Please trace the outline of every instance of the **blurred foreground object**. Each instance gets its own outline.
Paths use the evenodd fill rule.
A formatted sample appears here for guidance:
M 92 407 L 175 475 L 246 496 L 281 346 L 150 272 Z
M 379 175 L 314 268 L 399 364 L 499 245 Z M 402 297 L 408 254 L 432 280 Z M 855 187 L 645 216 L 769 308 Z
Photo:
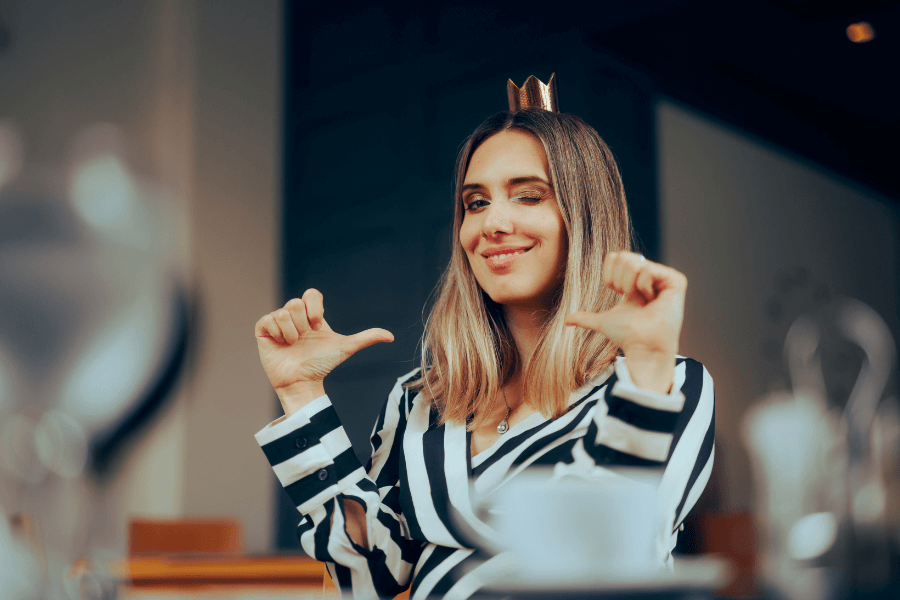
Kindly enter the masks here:
M 868 306 L 856 300 L 839 300 L 827 310 L 822 328 L 810 317 L 802 316 L 792 325 L 784 345 L 793 391 L 770 394 L 750 410 L 743 424 L 743 436 L 753 461 L 760 533 L 760 566 L 767 593 L 774 597 L 795 600 L 854 598 L 896 598 L 900 593 L 900 520 L 886 509 L 899 503 L 900 410 L 895 398 L 882 399 L 896 356 L 893 339 L 883 319 Z M 862 350 L 863 360 L 858 377 L 844 407 L 830 406 L 821 365 L 822 346 L 833 338 L 850 342 Z M 835 329 L 830 337 L 822 333 Z
M 27 164 L 13 127 L 8 123 L 0 125 L 0 414 L 0 460 L 17 479 L 37 483 L 48 473 L 75 478 L 87 464 L 103 470 L 119 446 L 123 424 L 133 428 L 151 412 L 146 405 L 151 396 L 158 403 L 172 385 L 184 358 L 187 327 L 188 226 L 185 201 L 160 184 L 139 177 L 127 168 L 126 141 L 114 125 L 103 123 L 86 128 L 75 141 L 67 165 Z M 156 390 L 164 379 L 166 389 Z
M 15 600 L 26 600 L 35 597 L 40 587 L 42 573 L 39 558 L 42 553 L 33 521 L 28 515 L 15 515 L 7 519 L 0 511 L 0 586 L 4 599 Z
M 488 527 L 472 536 L 485 546 L 481 550 L 488 559 L 465 576 L 487 598 L 536 598 L 656 597 L 663 598 L 693 597 L 723 587 L 729 579 L 729 570 L 723 561 L 709 557 L 675 560 L 669 565 L 662 564 L 658 536 L 657 490 L 662 476 L 662 470 L 630 468 L 608 469 L 586 461 L 581 463 L 575 450 L 576 462 L 570 465 L 558 464 L 553 469 L 532 467 L 485 498 L 472 491 L 474 510 Z
M 96 513 L 91 501 L 131 439 L 170 394 L 185 364 L 190 316 L 187 287 L 189 250 L 186 200 L 159 183 L 137 175 L 128 165 L 127 142 L 119 128 L 109 123 L 92 124 L 75 137 L 65 164 L 31 164 L 13 122 L 0 119 L 0 514 L 5 522 L 7 512 L 27 511 L 35 530 L 41 532 L 39 544 L 23 544 L 0 529 L 0 552 L 14 565 L 40 564 L 37 583 L 28 578 L 29 568 L 0 569 L 0 590 L 28 589 L 21 598 L 105 598 L 112 578 L 89 567 L 108 563 L 110 552 L 96 546 L 97 533 L 107 526 L 106 515 Z

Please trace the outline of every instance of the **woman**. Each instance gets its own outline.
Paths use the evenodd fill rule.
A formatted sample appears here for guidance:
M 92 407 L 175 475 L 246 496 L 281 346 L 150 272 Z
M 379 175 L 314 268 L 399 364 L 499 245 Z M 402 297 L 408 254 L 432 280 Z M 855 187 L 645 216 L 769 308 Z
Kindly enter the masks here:
M 328 563 L 333 579 L 357 597 L 392 596 L 412 585 L 412 598 L 434 595 L 466 598 L 474 589 L 465 572 L 483 558 L 473 538 L 485 527 L 474 514 L 468 489 L 485 494 L 504 484 L 518 467 L 583 460 L 608 468 L 654 466 L 666 468 L 659 491 L 658 562 L 670 562 L 678 528 L 706 484 L 713 461 L 713 381 L 700 363 L 676 356 L 687 283 L 683 274 L 630 252 L 630 225 L 620 176 L 610 150 L 594 130 L 575 116 L 534 108 L 489 117 L 467 140 L 457 161 L 453 254 L 423 336 L 422 367 L 399 378 L 381 411 L 372 436 L 373 457 L 363 470 L 321 384 L 327 373 L 353 353 L 375 343 L 393 341 L 391 333 L 375 328 L 347 337 L 333 332 L 325 320 L 322 294 L 313 289 L 259 320 L 255 330 L 262 362 L 286 414 L 255 435 L 282 484 L 303 516 L 298 533 L 306 553 Z

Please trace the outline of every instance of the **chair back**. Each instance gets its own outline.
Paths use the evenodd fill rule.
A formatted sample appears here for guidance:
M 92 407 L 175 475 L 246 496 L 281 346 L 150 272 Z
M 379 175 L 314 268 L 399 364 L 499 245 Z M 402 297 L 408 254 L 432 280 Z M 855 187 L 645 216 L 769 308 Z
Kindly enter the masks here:
M 198 519 L 153 520 L 149 519 L 132 519 L 129 528 L 129 555 L 199 554 L 236 555 L 242 554 L 244 550 L 241 526 L 237 520 L 231 519 L 204 520 Z

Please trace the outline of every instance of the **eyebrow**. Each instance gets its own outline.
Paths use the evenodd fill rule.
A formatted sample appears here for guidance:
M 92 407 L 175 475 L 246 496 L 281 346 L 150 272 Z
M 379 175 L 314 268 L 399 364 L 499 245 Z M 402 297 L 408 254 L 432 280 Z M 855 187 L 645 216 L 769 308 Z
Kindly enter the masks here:
M 524 183 L 542 183 L 552 188 L 552 186 L 549 182 L 538 176 L 522 176 L 520 177 L 515 177 L 508 180 L 507 186 L 512 186 Z M 461 192 L 464 192 L 475 189 L 483 189 L 487 186 L 479 183 L 470 183 L 462 186 Z

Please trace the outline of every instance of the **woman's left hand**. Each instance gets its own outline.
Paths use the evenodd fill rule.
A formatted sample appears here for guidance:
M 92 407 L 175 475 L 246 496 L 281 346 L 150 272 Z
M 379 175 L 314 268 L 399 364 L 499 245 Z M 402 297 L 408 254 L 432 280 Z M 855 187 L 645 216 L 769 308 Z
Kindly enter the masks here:
M 605 285 L 623 295 L 622 300 L 612 309 L 600 313 L 580 312 L 569 315 L 565 324 L 587 328 L 604 334 L 624 352 L 632 377 L 638 385 L 667 392 L 669 388 L 682 325 L 687 279 L 682 273 L 670 267 L 649 261 L 639 254 L 623 251 L 609 253 L 604 260 L 601 274 Z

